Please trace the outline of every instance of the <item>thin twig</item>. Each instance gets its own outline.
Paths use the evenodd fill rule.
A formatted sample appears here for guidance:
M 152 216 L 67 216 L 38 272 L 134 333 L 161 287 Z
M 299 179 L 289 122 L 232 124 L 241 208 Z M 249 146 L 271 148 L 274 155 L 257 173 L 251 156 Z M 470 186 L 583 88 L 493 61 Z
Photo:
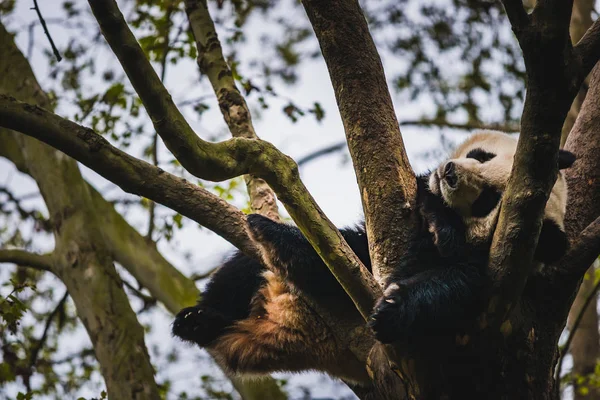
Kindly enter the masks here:
M 35 10 L 37 14 L 44 31 L 49 41 L 54 54 L 57 59 L 58 63 L 59 62 L 63 59 L 62 58 L 57 48 L 56 47 L 47 27 L 46 23 L 42 15 L 38 5 L 37 0 L 33 0 L 34 5 L 33 9 Z
M 171 17 L 174 10 L 171 2 L 166 11 L 165 20 L 166 18 L 166 25 L 164 39 L 164 44 L 161 62 L 160 61 L 161 71 L 160 80 L 164 84 L 166 76 L 167 66 L 167 60 L 170 48 L 170 38 L 169 36 L 171 28 Z M 148 230 L 146 236 L 148 240 L 152 241 L 153 235 L 155 229 L 156 203 L 151 200 L 149 206 L 149 217 Z M 152 144 L 152 161 L 153 165 L 158 166 L 158 133 L 154 132 Z
M 55 317 L 64 305 L 69 295 L 68 291 L 66 291 L 62 297 L 48 317 L 42 335 L 38 341 L 36 345 L 32 350 L 30 358 L 29 367 L 30 371 L 34 368 L 37 362 L 38 356 L 40 351 L 44 345 L 47 339 L 48 333 L 51 325 Z
M 297 160 L 297 163 L 299 167 L 304 165 L 318 158 L 347 148 L 346 140 L 342 142 L 338 143 L 321 149 L 311 153 Z
M 138 314 L 143 312 L 147 310 L 153 306 L 157 304 L 157 299 L 151 296 L 149 296 L 143 293 L 138 289 L 125 280 L 123 280 L 124 285 L 133 292 L 133 294 L 141 300 L 144 304 L 142 308 L 137 312 Z

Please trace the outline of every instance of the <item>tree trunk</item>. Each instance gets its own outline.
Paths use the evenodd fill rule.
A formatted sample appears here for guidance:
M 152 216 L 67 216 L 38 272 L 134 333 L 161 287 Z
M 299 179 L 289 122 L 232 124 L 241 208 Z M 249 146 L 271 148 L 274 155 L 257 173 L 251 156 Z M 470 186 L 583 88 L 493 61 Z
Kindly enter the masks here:
M 24 161 L 30 174 L 36 181 L 49 211 L 56 243 L 55 248 L 56 262 L 52 271 L 64 282 L 90 337 L 106 383 L 108 395 L 112 398 L 159 399 L 158 389 L 154 380 L 154 373 L 144 341 L 144 332 L 133 311 L 100 234 L 98 217 L 95 213 L 87 186 L 81 177 L 76 162 L 42 143 L 19 134 L 14 134 Z M 0 52 L 3 56 L 0 62 L 0 89 L 23 100 L 49 107 L 50 103 L 36 81 L 27 61 L 16 47 L 9 33 L 0 25 Z

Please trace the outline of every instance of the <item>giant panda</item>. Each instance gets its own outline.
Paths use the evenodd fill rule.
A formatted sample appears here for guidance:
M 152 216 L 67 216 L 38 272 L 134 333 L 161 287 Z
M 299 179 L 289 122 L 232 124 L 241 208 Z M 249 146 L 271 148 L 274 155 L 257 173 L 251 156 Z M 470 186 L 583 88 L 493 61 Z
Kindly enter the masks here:
M 365 367 L 312 309 L 315 302 L 332 313 L 345 329 L 364 329 L 365 322 L 341 287 L 298 228 L 254 214 L 248 216 L 248 225 L 252 235 L 261 246 L 267 267 L 237 251 L 212 276 L 197 306 L 182 309 L 176 317 L 172 329 L 175 336 L 208 349 L 230 373 L 257 376 L 276 371 L 320 370 L 351 383 L 369 382 Z M 500 132 L 484 131 L 473 134 L 434 170 L 417 178 L 418 221 L 413 241 L 385 285 L 384 295 L 377 303 L 368 324 L 381 343 L 401 341 L 417 346 L 420 337 L 451 336 L 471 324 L 482 305 L 487 285 L 486 268 L 491 239 L 499 211 L 500 201 L 511 171 L 517 142 L 515 137 Z M 566 253 L 568 245 L 563 223 L 568 189 L 563 175 L 560 171 L 547 203 L 535 257 L 539 263 L 552 263 Z M 341 230 L 342 235 L 367 269 L 371 270 L 367 238 L 363 225 Z M 558 169 L 568 168 L 576 160 L 572 153 L 560 150 Z

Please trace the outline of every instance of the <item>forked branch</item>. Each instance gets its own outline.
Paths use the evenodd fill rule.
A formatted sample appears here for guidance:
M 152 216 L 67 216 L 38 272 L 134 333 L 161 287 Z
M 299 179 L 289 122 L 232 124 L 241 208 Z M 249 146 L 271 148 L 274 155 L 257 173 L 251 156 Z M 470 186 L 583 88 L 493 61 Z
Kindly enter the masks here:
M 250 111 L 244 98 L 237 87 L 231 71 L 225 59 L 215 26 L 209 12 L 206 0 L 185 0 L 185 6 L 192 32 L 195 38 L 198 52 L 197 62 L 201 72 L 208 77 L 218 101 L 219 107 L 233 137 L 258 138 L 253 125 Z M 254 176 L 246 176 L 245 178 L 253 210 L 275 220 L 280 220 L 275 196 L 264 180 Z
M 256 251 L 246 235 L 243 213 L 201 188 L 123 152 L 111 145 L 102 137 L 91 130 L 37 107 L 26 104 L 4 95 L 0 95 L 0 126 L 15 130 L 36 138 L 62 151 L 81 162 L 130 193 L 141 195 L 161 203 L 206 226 L 229 241 L 248 254 L 253 255 Z M 296 164 L 269 143 L 259 140 L 235 138 L 228 141 L 209 145 L 219 156 L 204 160 L 204 165 L 212 167 L 207 169 L 205 179 L 214 179 L 215 175 L 225 179 L 249 173 L 254 173 L 267 181 L 274 189 L 301 230 L 330 268 L 365 318 L 370 314 L 372 306 L 380 292 L 376 282 L 349 247 L 337 229 L 324 215 L 299 178 Z

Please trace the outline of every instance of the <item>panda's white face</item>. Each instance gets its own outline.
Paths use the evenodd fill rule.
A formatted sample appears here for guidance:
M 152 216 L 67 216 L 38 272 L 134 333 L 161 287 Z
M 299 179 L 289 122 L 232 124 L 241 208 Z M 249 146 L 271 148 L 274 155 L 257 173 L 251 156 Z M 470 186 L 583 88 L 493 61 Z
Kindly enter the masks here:
M 505 189 L 510 175 L 517 144 L 517 138 L 500 132 L 486 131 L 474 134 L 457 148 L 449 159 L 440 164 L 438 168 L 432 172 L 429 178 L 429 188 L 431 192 L 442 197 L 446 204 L 457 212 L 464 218 L 467 228 L 468 241 L 486 240 L 491 233 L 497 218 L 501 196 Z M 551 194 L 546 207 L 546 216 L 556 222 L 562 229 L 566 205 L 566 187 L 564 176 L 560 173 Z

